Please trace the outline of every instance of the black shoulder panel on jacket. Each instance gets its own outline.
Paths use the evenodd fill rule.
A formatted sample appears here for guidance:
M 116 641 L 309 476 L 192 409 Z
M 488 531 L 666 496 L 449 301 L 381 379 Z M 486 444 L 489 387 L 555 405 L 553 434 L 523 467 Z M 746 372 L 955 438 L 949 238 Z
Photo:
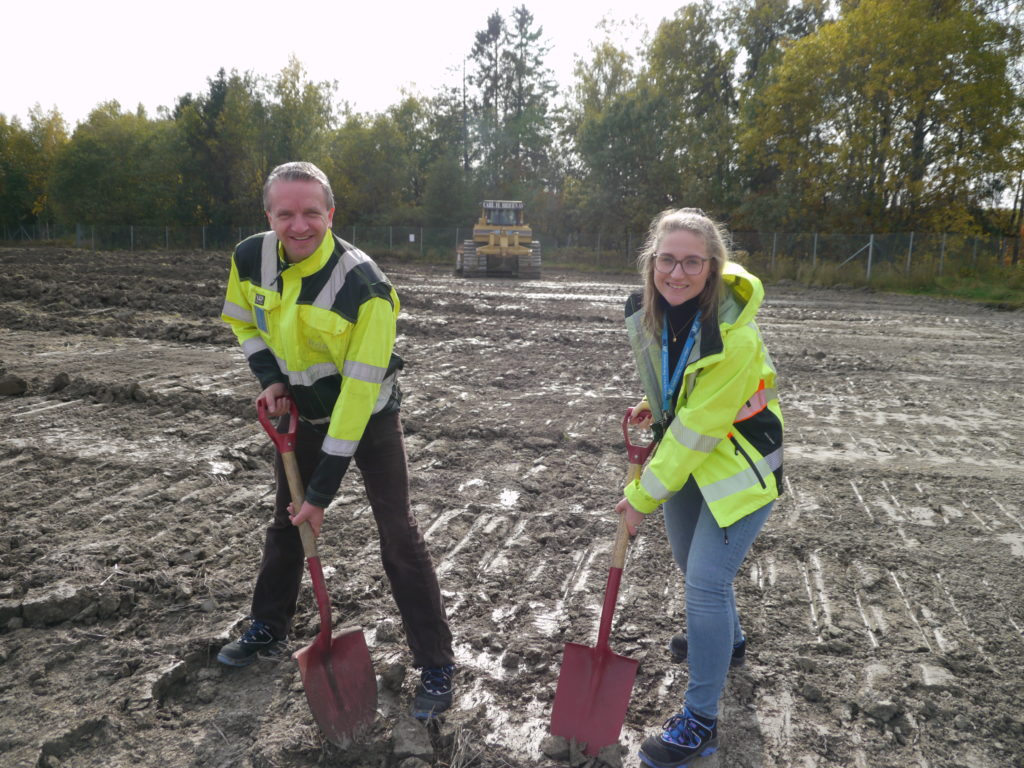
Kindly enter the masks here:
M 353 267 L 347 274 L 343 286 L 336 296 L 331 309 L 352 323 L 356 322 L 359 309 L 363 303 L 372 298 L 383 298 L 391 304 L 390 284 L 381 279 L 382 275 L 372 262 L 364 262 Z
M 643 291 L 637 291 L 629 296 L 625 304 L 625 317 L 628 318 L 642 309 L 643 299 Z
M 338 249 L 334 251 L 322 267 L 312 274 L 302 278 L 299 294 L 297 298 L 297 304 L 312 304 L 334 273 L 340 260 Z
M 241 282 L 251 282 L 259 285 L 261 274 L 262 251 L 264 232 L 249 237 L 235 247 L 234 259 Z

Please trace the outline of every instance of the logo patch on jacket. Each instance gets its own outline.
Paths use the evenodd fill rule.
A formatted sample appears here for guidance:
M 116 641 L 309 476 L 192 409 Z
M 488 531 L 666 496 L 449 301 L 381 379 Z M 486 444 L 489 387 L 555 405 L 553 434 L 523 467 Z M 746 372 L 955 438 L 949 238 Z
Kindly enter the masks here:
M 265 304 L 265 296 L 262 294 L 256 294 L 255 299 L 255 304 L 261 306 Z

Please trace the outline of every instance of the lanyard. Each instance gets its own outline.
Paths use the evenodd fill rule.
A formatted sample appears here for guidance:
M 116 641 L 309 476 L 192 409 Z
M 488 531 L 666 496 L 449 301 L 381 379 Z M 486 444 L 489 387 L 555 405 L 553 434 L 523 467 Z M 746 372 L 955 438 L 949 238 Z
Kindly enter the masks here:
M 663 415 L 666 425 L 669 419 L 669 414 L 675 410 L 670 411 L 671 396 L 679 385 L 701 323 L 701 313 L 699 309 L 694 318 L 682 352 L 678 360 L 670 382 L 668 374 L 669 363 L 668 338 L 668 316 L 666 311 L 662 339 L 662 374 L 663 393 L 662 407 Z

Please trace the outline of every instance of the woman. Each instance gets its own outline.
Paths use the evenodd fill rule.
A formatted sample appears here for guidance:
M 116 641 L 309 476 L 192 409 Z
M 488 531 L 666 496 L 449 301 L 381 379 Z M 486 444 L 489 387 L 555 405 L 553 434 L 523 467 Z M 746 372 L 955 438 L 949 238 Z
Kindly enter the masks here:
M 623 516 L 632 535 L 645 516 L 662 507 L 673 555 L 685 577 L 687 632 L 672 639 L 671 648 L 676 659 L 689 658 L 689 681 L 681 711 L 667 720 L 660 735 L 646 738 L 639 753 L 643 762 L 656 768 L 682 766 L 717 749 L 718 703 L 730 664 L 742 663 L 746 645 L 736 608 L 733 581 L 743 560 L 765 522 L 782 486 L 782 417 L 775 389 L 776 373 L 754 320 L 764 294 L 760 280 L 729 260 L 722 228 L 697 209 L 667 210 L 655 218 L 637 262 L 644 286 L 626 302 L 626 323 L 645 396 L 630 418 L 633 423 L 652 426 L 660 442 L 641 478 L 627 486 L 615 510 Z

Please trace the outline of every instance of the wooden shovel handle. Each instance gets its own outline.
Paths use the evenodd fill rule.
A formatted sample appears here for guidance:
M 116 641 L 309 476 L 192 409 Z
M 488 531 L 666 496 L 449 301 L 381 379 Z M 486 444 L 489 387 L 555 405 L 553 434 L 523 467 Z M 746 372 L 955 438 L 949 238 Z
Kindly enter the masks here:
M 280 432 L 272 423 L 266 411 L 266 406 L 262 399 L 257 401 L 257 413 L 259 421 L 279 451 L 285 471 L 295 514 L 299 514 L 304 498 L 304 489 L 294 451 L 296 444 L 296 437 L 299 414 L 297 407 L 293 399 L 289 398 L 289 424 L 287 432 Z M 318 557 L 316 537 L 310 525 L 304 521 L 299 527 L 300 536 L 306 558 Z
M 619 518 L 612 558 L 611 567 L 622 569 L 624 565 L 629 542 L 629 535 L 625 520 L 625 515 L 623 514 L 618 516 Z M 631 483 L 640 476 L 642 469 L 642 465 L 634 464 L 630 463 L 628 477 L 627 483 Z
M 304 490 L 296 458 L 293 451 L 281 452 L 283 463 L 292 501 L 293 508 L 296 515 L 300 511 L 304 498 Z M 315 535 L 311 527 L 306 521 L 299 525 L 299 531 L 304 553 L 307 559 L 313 557 L 318 557 L 318 552 Z
M 628 430 L 630 417 L 634 409 L 630 408 L 626 410 L 622 423 L 622 429 L 627 449 L 629 464 L 627 484 L 634 482 L 641 476 L 643 465 L 657 444 L 653 441 L 644 446 L 639 446 L 632 443 Z M 611 564 L 613 568 L 623 569 L 629 541 L 629 536 L 624 515 L 619 515 L 619 520 Z

